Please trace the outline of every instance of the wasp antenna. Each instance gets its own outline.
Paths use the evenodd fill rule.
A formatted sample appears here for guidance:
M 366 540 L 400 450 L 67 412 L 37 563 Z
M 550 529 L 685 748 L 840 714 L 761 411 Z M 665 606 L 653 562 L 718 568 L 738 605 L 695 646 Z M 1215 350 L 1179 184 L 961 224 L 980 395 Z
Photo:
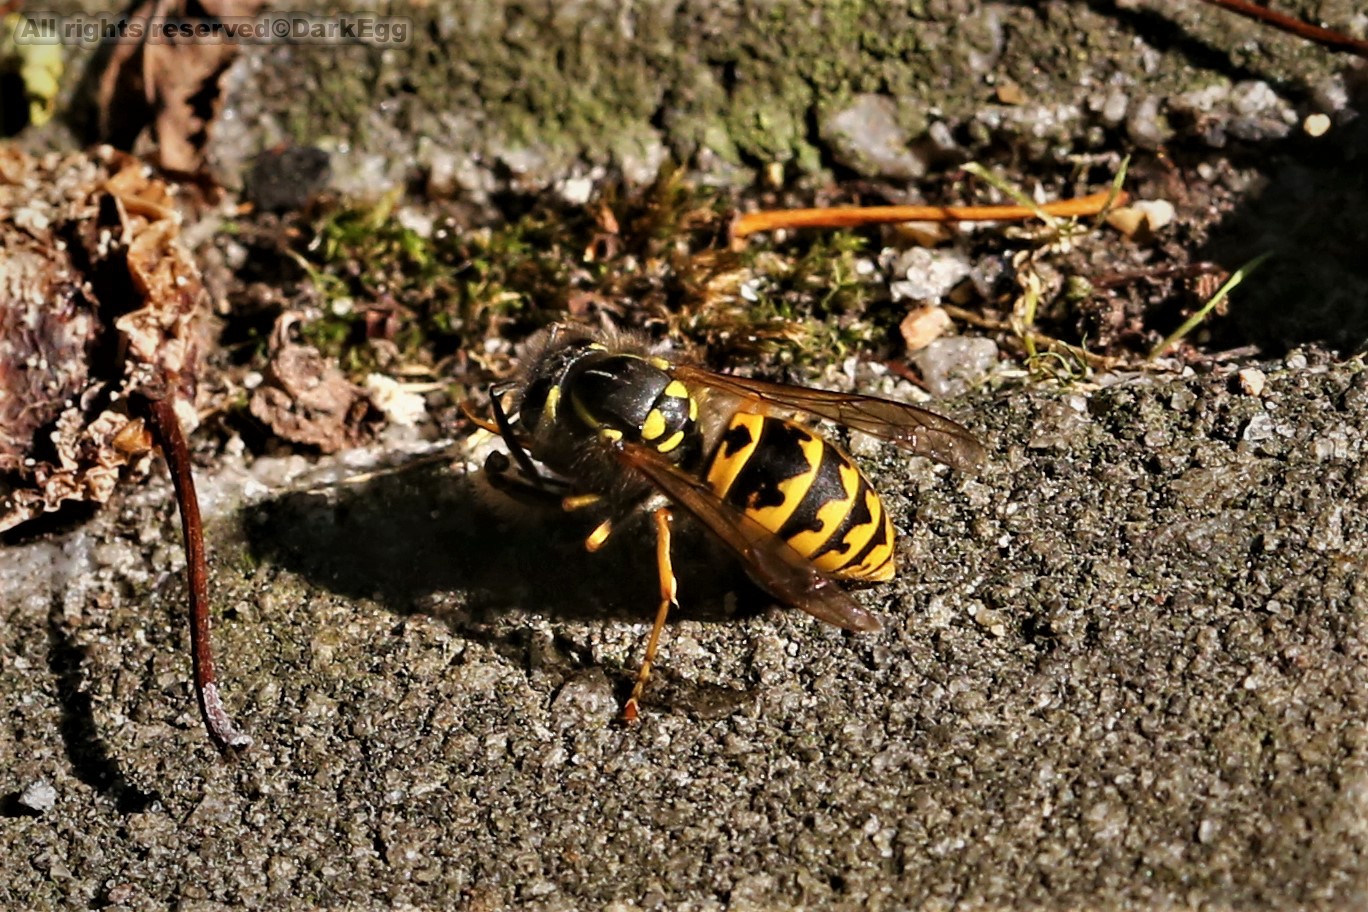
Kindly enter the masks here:
M 511 454 L 524 474 L 537 485 L 541 486 L 542 475 L 537 469 L 530 456 L 523 447 L 498 396 L 491 396 L 491 408 L 494 415 L 497 432 L 508 447 Z
M 473 404 L 469 399 L 461 401 L 460 408 L 463 415 L 474 425 L 490 433 L 501 436 L 501 429 L 493 422 L 475 413 Z

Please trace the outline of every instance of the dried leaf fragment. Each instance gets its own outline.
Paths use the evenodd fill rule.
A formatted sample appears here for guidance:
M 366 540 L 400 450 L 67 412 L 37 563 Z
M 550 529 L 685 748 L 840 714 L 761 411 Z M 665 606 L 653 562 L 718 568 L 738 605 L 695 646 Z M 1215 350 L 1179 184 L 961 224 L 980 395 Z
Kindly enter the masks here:
M 178 378 L 184 390 L 193 390 L 198 319 L 206 312 L 207 296 L 193 261 L 179 241 L 179 222 L 172 191 L 139 161 L 107 147 L 80 153 L 33 158 L 10 146 L 0 145 L 0 296 L 0 531 L 74 501 L 105 502 L 129 467 L 140 472 L 146 463 L 146 446 L 136 446 L 137 421 L 128 414 L 128 399 L 167 373 Z
M 317 447 L 327 454 L 359 444 L 369 436 L 372 426 L 379 416 L 365 391 L 348 381 L 332 360 L 326 358 L 314 347 L 289 341 L 289 328 L 295 318 L 286 314 L 277 325 L 273 342 L 273 351 L 264 383 L 254 391 L 250 404 L 251 414 L 264 423 L 279 437 L 293 442 Z
M 161 167 L 169 171 L 193 175 L 201 170 L 208 127 L 220 102 L 219 81 L 238 52 L 238 44 L 228 41 L 181 39 L 163 34 L 151 40 L 114 43 L 97 81 L 97 125 L 101 138 L 130 150 L 139 136 L 150 124 Z M 254 16 L 265 4 L 256 0 L 199 0 L 194 5 L 185 0 L 147 0 L 128 13 L 128 21 L 142 24 L 144 33 L 151 35 L 158 21 L 181 20 L 196 14 L 205 20 Z

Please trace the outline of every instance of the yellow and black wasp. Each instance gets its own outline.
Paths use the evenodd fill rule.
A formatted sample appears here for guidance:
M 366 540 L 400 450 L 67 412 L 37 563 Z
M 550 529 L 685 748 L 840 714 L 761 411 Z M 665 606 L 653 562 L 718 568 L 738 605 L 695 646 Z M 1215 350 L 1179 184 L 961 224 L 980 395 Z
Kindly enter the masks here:
M 880 497 L 847 453 L 787 415 L 803 413 L 859 430 L 963 470 L 975 471 L 985 459 L 982 445 L 961 425 L 910 404 L 730 376 L 653 356 L 637 341 L 558 323 L 533 338 L 519 375 L 490 390 L 494 422 L 476 421 L 502 438 L 516 467 L 500 452 L 485 463 L 491 485 L 513 495 L 557 499 L 565 510 L 595 512 L 599 520 L 584 545 L 596 552 L 624 520 L 643 511 L 653 516 L 661 599 L 638 678 L 623 715 L 634 720 L 669 610 L 678 603 L 670 550 L 673 508 L 681 507 L 738 554 L 749 575 L 775 598 L 849 631 L 875 631 L 880 622 L 833 581 L 885 582 L 894 575 L 894 528 Z

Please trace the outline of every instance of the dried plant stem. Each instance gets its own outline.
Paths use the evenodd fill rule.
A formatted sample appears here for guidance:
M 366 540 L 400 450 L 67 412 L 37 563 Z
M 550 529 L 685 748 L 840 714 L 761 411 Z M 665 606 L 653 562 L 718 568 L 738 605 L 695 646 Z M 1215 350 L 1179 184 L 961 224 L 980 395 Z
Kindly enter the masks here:
M 774 230 L 817 227 L 826 228 L 843 228 L 911 221 L 990 221 L 1019 220 L 1034 217 L 1040 212 L 1055 217 L 1083 217 L 1095 215 L 1109 204 L 1120 205 L 1126 203 L 1127 195 L 1109 190 L 1074 199 L 1045 204 L 1035 207 L 1018 205 L 970 206 L 893 206 L 849 207 L 761 211 L 739 215 L 733 223 L 731 233 L 733 238 L 738 239 L 756 233 Z
M 1368 41 L 1354 38 L 1341 32 L 1312 25 L 1245 0 L 1203 0 L 1205 2 L 1263 23 L 1333 50 L 1368 58 Z
M 168 465 L 181 518 L 186 555 L 189 588 L 191 644 L 194 685 L 201 712 L 209 735 L 221 749 L 245 750 L 253 741 L 236 728 L 223 705 L 218 688 L 212 652 L 206 567 L 201 516 L 191 471 L 188 447 L 174 408 L 173 399 L 169 396 L 160 399 L 144 398 L 152 434 Z

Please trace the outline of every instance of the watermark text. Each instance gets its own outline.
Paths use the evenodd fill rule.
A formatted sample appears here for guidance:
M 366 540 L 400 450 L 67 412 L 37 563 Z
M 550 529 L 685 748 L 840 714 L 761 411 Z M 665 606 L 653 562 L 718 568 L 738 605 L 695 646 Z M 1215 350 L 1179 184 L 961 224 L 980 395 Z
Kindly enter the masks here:
M 279 11 L 248 17 L 142 17 L 112 14 L 96 14 L 65 16 L 54 13 L 26 12 L 14 23 L 13 40 L 18 45 L 56 44 L 89 47 L 104 44 L 127 43 L 172 44 L 358 44 L 388 47 L 407 45 L 413 38 L 412 19 L 362 12 L 330 14 Z

